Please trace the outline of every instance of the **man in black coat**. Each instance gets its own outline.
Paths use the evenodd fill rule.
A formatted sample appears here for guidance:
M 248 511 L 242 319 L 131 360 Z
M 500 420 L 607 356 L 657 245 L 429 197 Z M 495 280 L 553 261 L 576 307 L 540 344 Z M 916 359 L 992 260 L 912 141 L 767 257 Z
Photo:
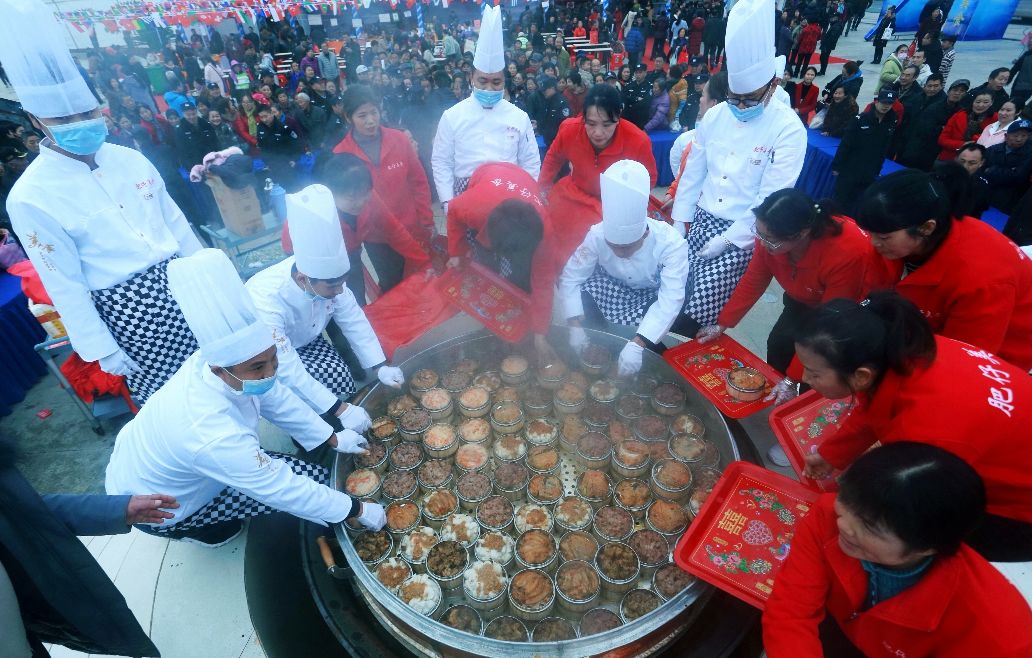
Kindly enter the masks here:
M 623 117 L 643 129 L 648 121 L 652 94 L 652 86 L 646 80 L 647 66 L 640 64 L 635 68 L 633 80 L 623 88 L 623 98 L 624 104 Z
M 839 39 L 843 33 L 843 24 L 838 15 L 833 15 L 829 27 L 822 34 L 820 42 L 820 69 L 817 76 L 824 76 L 829 65 L 831 54 L 836 47 Z
M 989 185 L 989 204 L 1006 213 L 1010 213 L 1016 203 L 1029 188 L 1029 178 L 1032 173 L 1032 144 L 1027 141 L 1032 130 L 1032 122 L 1025 119 L 1018 119 L 1008 126 L 1004 142 L 990 147 L 986 152 L 986 164 L 984 176 Z
M 547 75 L 542 81 L 539 90 L 545 101 L 536 116 L 532 116 L 538 133 L 542 136 L 546 146 L 549 146 L 556 137 L 560 124 L 571 115 L 570 108 L 563 95 L 558 92 L 557 81 Z
M 345 31 L 342 37 L 342 44 L 338 54 L 345 62 L 345 69 L 347 82 L 353 84 L 358 82 L 356 69 L 362 62 L 361 48 L 358 42 L 353 38 L 349 32 Z
M 134 523 L 159 523 L 173 515 L 163 510 L 178 507 L 174 497 L 162 495 L 126 496 L 88 495 L 39 495 L 14 467 L 15 453 L 11 442 L 0 438 L 0 654 L 7 658 L 48 655 L 43 644 L 55 643 L 85 653 L 157 657 L 159 653 L 126 604 L 123 597 L 76 535 L 126 534 Z
M 942 91 L 943 79 L 941 74 L 935 72 L 927 80 L 922 94 L 917 95 L 905 110 L 903 132 L 896 137 L 900 147 L 895 159 L 900 163 L 908 167 L 929 171 L 937 158 L 938 138 L 951 113 L 946 106 L 947 94 Z
M 182 105 L 183 119 L 176 128 L 176 152 L 179 165 L 189 171 L 194 166 L 202 163 L 204 156 L 211 152 L 219 150 L 218 139 L 212 126 L 204 119 L 199 117 L 196 107 L 191 101 Z
M 846 129 L 831 166 L 832 172 L 836 179 L 833 197 L 846 214 L 851 214 L 855 203 L 861 194 L 879 175 L 896 129 L 897 117 L 892 107 L 897 99 L 897 93 L 892 88 L 882 88 L 871 107 L 856 117 Z
M 256 138 L 261 158 L 269 170 L 272 179 L 288 192 L 294 192 L 299 187 L 296 169 L 297 162 L 303 153 L 300 135 L 277 116 L 269 106 L 261 106 L 258 111 L 258 120 Z

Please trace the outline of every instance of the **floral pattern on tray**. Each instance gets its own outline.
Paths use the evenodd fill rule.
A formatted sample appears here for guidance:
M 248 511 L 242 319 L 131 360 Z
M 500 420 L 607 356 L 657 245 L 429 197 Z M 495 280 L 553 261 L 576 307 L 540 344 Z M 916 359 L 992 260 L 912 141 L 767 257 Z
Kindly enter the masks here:
M 510 342 L 520 341 L 529 329 L 528 296 L 485 268 L 476 264 L 451 269 L 439 278 L 438 287 L 451 302 L 476 319 L 498 336 Z

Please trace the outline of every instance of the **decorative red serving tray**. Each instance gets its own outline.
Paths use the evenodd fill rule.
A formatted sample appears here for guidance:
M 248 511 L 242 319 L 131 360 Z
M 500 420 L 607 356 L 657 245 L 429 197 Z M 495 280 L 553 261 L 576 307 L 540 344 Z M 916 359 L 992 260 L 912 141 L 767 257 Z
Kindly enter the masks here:
M 744 418 L 769 406 L 774 402 L 762 400 L 783 376 L 761 359 L 729 336 L 722 335 L 712 342 L 701 344 L 693 340 L 665 352 L 663 358 L 682 374 L 688 382 L 712 402 L 723 413 L 732 418 Z M 726 392 L 726 376 L 731 369 L 740 366 L 753 367 L 767 378 L 767 387 L 760 399 L 750 402 L 738 402 Z
M 805 456 L 814 452 L 821 443 L 834 434 L 853 409 L 853 402 L 847 398 L 830 400 L 811 390 L 786 403 L 775 408 L 769 416 L 769 423 L 778 441 L 784 449 L 793 469 L 802 483 L 817 491 L 826 492 L 837 491 L 836 477 L 840 473 L 836 471 L 830 476 L 819 481 L 803 475 Z
M 774 587 L 776 575 L 789 552 L 791 541 L 799 520 L 806 515 L 819 494 L 789 478 L 750 463 L 735 461 L 727 467 L 700 511 L 674 549 L 674 559 L 679 566 L 751 605 L 763 609 Z
M 455 305 L 479 321 L 488 329 L 506 341 L 517 342 L 525 336 L 529 329 L 529 314 L 530 300 L 529 295 L 478 263 L 467 262 L 460 266 L 447 270 L 437 281 L 438 290 Z

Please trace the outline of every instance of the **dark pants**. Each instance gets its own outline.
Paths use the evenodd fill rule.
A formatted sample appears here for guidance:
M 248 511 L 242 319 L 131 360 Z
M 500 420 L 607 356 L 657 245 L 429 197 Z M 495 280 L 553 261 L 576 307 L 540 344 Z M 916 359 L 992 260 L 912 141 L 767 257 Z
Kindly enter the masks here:
M 789 69 L 792 72 L 792 76 L 797 78 L 802 76 L 803 71 L 808 66 L 813 54 L 812 52 L 806 53 L 798 51 L 795 62 L 791 63 Z
M 1020 89 L 1022 90 L 1017 90 L 1012 93 L 1010 99 L 1016 103 L 1019 106 L 1025 105 L 1032 96 L 1032 89 Z
M 1017 520 L 986 513 L 977 529 L 967 538 L 966 543 L 988 560 L 999 562 L 1019 562 L 1032 561 L 1032 523 Z
M 704 54 L 708 67 L 715 68 L 718 66 L 723 49 L 722 46 L 716 43 L 704 44 Z
M 869 180 L 858 180 L 847 177 L 844 177 L 840 174 L 836 179 L 833 195 L 834 200 L 846 215 L 851 216 L 854 210 L 854 207 L 861 194 L 870 186 L 873 181 Z
M 824 75 L 826 72 L 829 65 L 829 62 L 832 51 L 831 50 L 825 51 L 822 50 L 820 54 L 820 67 L 818 75 Z
M 640 63 L 642 53 L 634 52 L 628 52 L 628 60 L 631 71 L 633 72 L 638 63 Z
M 864 654 L 849 640 L 835 619 L 830 616 L 825 616 L 824 620 L 820 623 L 818 629 L 819 637 L 825 656 L 833 656 L 837 658 L 864 658 Z
M 886 39 L 874 39 L 874 57 L 871 63 L 876 64 L 881 63 L 882 54 L 884 49 L 888 42 Z
M 851 29 L 855 31 L 859 29 L 860 23 L 866 12 L 856 12 L 853 16 L 849 21 Z
M 387 244 L 367 242 L 364 246 L 374 269 L 381 292 L 385 293 L 398 284 L 403 277 L 405 261 L 403 257 Z M 361 258 L 361 249 L 348 253 L 351 266 L 346 280 L 347 287 L 351 290 L 360 306 L 365 306 L 367 302 L 364 268 Z
M 807 316 L 810 310 L 808 306 L 792 298 L 786 292 L 783 296 L 784 310 L 773 327 L 767 339 L 767 355 L 766 362 L 779 372 L 786 373 L 795 355 L 795 338 L 798 333 L 798 329 Z
M 654 38 L 653 43 L 651 55 L 653 59 L 657 56 L 662 56 L 666 57 L 666 52 L 664 47 L 665 43 L 665 38 Z
M 608 327 L 608 323 L 597 304 L 595 300 L 589 293 L 582 291 L 581 293 L 584 315 L 583 326 L 587 328 L 606 331 Z M 648 349 L 657 354 L 663 354 L 668 348 L 661 343 L 654 343 L 642 337 Z

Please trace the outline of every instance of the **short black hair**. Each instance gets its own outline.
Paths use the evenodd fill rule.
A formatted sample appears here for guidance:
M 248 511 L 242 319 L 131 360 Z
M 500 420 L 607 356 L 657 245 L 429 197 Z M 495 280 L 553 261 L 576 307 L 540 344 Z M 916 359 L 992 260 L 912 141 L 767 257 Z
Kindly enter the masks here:
M 1000 73 L 1005 72 L 1009 72 L 1010 69 L 1007 67 L 998 67 L 1000 68 L 993 69 L 989 75 L 988 80 L 992 80 L 996 78 Z
M 914 65 L 910 64 L 903 67 L 903 72 L 908 70 L 912 70 L 915 78 L 919 75 L 920 69 Z
M 838 502 L 867 524 L 887 530 L 901 539 L 910 551 L 918 552 L 932 550 L 941 555 L 955 554 L 965 539 L 979 523 L 985 511 L 986 497 L 984 483 L 974 468 L 953 453 L 930 444 L 907 441 L 901 441 L 880 446 L 859 457 L 838 479 Z
M 355 84 L 348 87 L 341 95 L 344 108 L 344 115 L 350 119 L 351 115 L 361 106 L 368 103 L 373 105 L 379 109 L 380 103 L 380 98 L 373 88 L 367 85 Z
M 983 145 L 973 141 L 969 141 L 960 146 L 957 151 L 958 155 L 963 152 L 972 151 L 978 151 L 984 159 L 986 155 L 986 147 Z
M 564 77 L 568 82 L 578 86 L 583 85 L 583 79 L 580 73 L 576 71 L 571 71 Z
M 518 199 L 508 199 L 499 203 L 488 215 L 486 230 L 493 250 L 497 253 L 503 255 L 510 261 L 511 268 L 510 281 L 531 293 L 532 262 L 534 255 L 544 236 L 544 226 L 542 218 L 533 205 Z
M 811 238 L 818 238 L 827 235 L 839 235 L 842 231 L 841 224 L 833 219 L 833 202 L 826 200 L 818 204 L 806 193 L 794 188 L 784 188 L 769 195 L 753 211 L 754 215 L 768 227 L 775 237 L 783 239 L 793 238 L 809 228 Z
M 952 34 L 942 34 L 940 37 L 940 42 L 944 42 L 948 41 L 955 44 L 957 40 L 957 36 Z
M 623 106 L 622 95 L 613 85 L 601 84 L 599 85 L 593 85 L 588 91 L 585 98 L 583 106 L 583 114 L 586 115 L 587 110 L 591 107 L 597 107 L 599 112 L 608 117 L 610 121 L 619 121 L 622 113 Z
M 927 85 L 928 82 L 938 81 L 944 84 L 945 80 L 943 75 L 940 73 L 933 73 L 926 79 L 925 84 Z
M 852 75 L 859 71 L 859 64 L 855 61 L 848 61 L 843 64 L 843 69 L 847 74 Z
M 373 185 L 371 172 L 364 162 L 353 153 L 341 153 L 335 155 L 324 163 L 317 178 L 335 194 L 344 194 L 363 193 L 371 190 Z
M 728 76 L 726 70 L 722 70 L 711 76 L 707 84 L 707 94 L 711 100 L 719 103 L 727 100 L 729 92 L 729 85 Z
M 905 229 L 915 234 L 916 230 L 929 219 L 936 220 L 936 227 L 929 239 L 934 240 L 944 239 L 954 220 L 961 217 L 957 209 L 963 206 L 964 199 L 956 188 L 949 185 L 953 172 L 947 170 L 933 174 L 913 169 L 904 169 L 881 177 L 871 184 L 858 203 L 855 218 L 859 226 L 869 232 L 883 234 Z

